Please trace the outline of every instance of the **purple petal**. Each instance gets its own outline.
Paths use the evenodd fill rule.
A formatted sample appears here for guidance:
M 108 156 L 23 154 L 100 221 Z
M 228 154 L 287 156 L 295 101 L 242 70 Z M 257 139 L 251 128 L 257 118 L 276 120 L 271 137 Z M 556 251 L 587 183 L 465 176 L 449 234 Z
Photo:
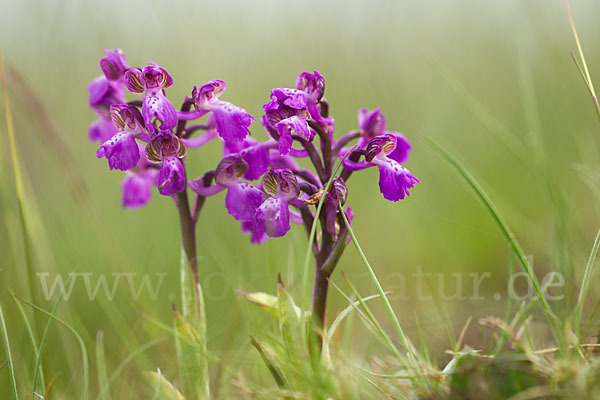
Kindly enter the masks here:
M 169 196 L 182 191 L 185 190 L 185 183 L 186 185 L 184 169 L 181 160 L 176 157 L 171 157 L 163 160 L 160 169 L 158 179 L 159 193 L 166 196 Z
M 104 118 L 100 118 L 92 123 L 89 129 L 89 139 L 93 142 L 98 141 L 101 143 L 103 143 L 115 135 L 118 131 L 115 127 L 110 119 Z
M 236 106 L 228 102 L 223 101 L 219 101 L 218 106 L 213 111 L 217 131 L 220 137 L 226 142 L 238 142 L 243 141 L 250 132 L 248 128 L 253 121 L 254 123 L 254 118 L 242 108 Z
M 115 49 L 113 50 L 105 50 L 106 56 L 100 60 L 100 66 L 103 72 L 107 79 L 112 80 L 118 80 L 122 78 L 126 70 L 129 68 L 128 63 L 123 53 L 120 49 Z
M 315 70 L 314 73 L 304 72 L 300 73 L 297 78 L 296 83 L 296 89 L 304 91 L 311 102 L 316 103 L 320 102 L 323 96 L 325 87 L 325 82 L 323 77 Z
M 239 181 L 229 187 L 225 200 L 225 205 L 230 215 L 237 220 L 242 222 L 252 221 L 257 209 L 261 204 L 264 198 L 263 192 L 249 183 Z
M 153 117 L 156 116 L 159 121 L 161 121 L 160 130 L 163 131 L 167 131 L 173 129 L 177 124 L 177 115 L 174 107 L 162 92 L 158 91 L 155 95 L 147 95 L 144 99 L 142 107 L 142 113 L 146 125 L 150 133 L 154 133 L 154 128 L 152 122 Z
M 307 99 L 306 95 L 303 91 L 294 89 L 282 88 L 276 88 L 271 91 L 271 99 L 279 103 L 292 108 L 299 110 L 307 108 Z
M 249 180 L 255 180 L 259 178 L 267 171 L 269 162 L 269 148 L 267 145 L 259 144 L 242 150 L 241 154 L 242 158 L 248 165 L 248 169 L 243 177 Z
M 189 187 L 192 191 L 200 196 L 207 197 L 215 195 L 228 188 L 224 185 L 217 184 L 210 186 L 204 186 L 204 177 L 201 177 L 193 181 L 188 182 Z
M 264 234 L 268 235 L 270 237 L 279 237 L 284 236 L 286 232 L 290 229 L 289 218 L 289 211 L 287 202 L 281 198 L 271 197 L 261 204 L 257 211 L 254 219 L 253 232 L 253 236 L 260 237 Z
M 236 153 L 225 156 L 219 163 L 215 171 L 215 182 L 221 185 L 228 186 L 232 185 L 239 181 L 240 177 L 244 175 L 248 168 L 248 164 L 243 160 L 239 154 Z
M 132 173 L 128 173 L 121 183 L 122 199 L 122 206 L 125 208 L 137 208 L 145 206 L 151 198 L 151 189 L 152 181 L 143 175 Z
M 216 130 L 208 130 L 203 134 L 199 136 L 192 138 L 188 139 L 184 138 L 181 138 L 181 142 L 188 148 L 197 148 L 202 146 L 208 143 L 217 137 L 218 137 Z
M 110 169 L 127 170 L 134 168 L 140 159 L 140 155 L 139 148 L 132 134 L 130 134 L 119 132 L 109 140 L 105 141 L 97 151 L 97 157 L 99 158 L 106 157 L 107 158 Z
M 195 107 L 199 110 L 211 110 L 215 107 L 218 97 L 225 91 L 226 87 L 226 82 L 222 80 L 215 79 L 199 87 L 194 86 L 192 93 L 192 98 L 193 98 Z
M 109 118 L 109 108 L 112 104 L 125 103 L 124 94 L 124 90 L 120 84 L 110 81 L 103 76 L 100 76 L 92 81 L 88 86 L 89 94 L 89 105 L 99 116 Z
M 251 233 L 251 243 L 256 244 L 262 243 L 266 241 L 268 237 L 264 232 L 260 233 L 257 233 L 253 232 L 253 225 L 254 225 L 253 221 L 246 221 L 241 223 L 241 229 L 243 234 L 246 234 Z
M 387 158 L 388 159 L 379 159 L 375 160 L 379 168 L 380 175 L 379 178 L 379 182 L 380 190 L 386 200 L 395 201 L 393 202 L 400 200 L 409 195 L 409 191 L 414 185 L 414 184 L 419 182 L 410 172 L 410 171 L 391 159 Z
M 386 123 L 385 117 L 381 112 L 379 108 L 370 111 L 365 108 L 361 108 L 358 113 L 358 120 L 359 128 L 367 138 L 371 138 L 381 134 L 385 131 Z
M 315 132 L 309 127 L 306 120 L 298 116 L 293 116 L 282 120 L 276 124 L 274 126 L 281 136 L 283 130 L 291 131 L 301 137 L 310 142 L 313 140 Z
M 390 158 L 401 164 L 405 162 L 409 158 L 409 154 L 412 149 L 412 147 L 410 143 L 402 134 L 389 132 L 396 137 L 396 147 L 389 155 L 388 153 L 388 158 Z

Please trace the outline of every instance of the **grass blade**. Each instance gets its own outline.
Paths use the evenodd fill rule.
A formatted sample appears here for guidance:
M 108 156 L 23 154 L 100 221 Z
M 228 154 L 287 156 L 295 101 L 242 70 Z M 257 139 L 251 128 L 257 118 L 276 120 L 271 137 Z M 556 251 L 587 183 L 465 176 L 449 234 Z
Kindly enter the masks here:
M 18 400 L 18 391 L 17 387 L 11 350 L 9 342 L 8 333 L 6 327 L 5 321 L 1 305 L 0 306 L 0 321 L 2 332 L 3 339 L 6 351 L 7 359 L 8 357 L 7 363 L 9 370 L 11 386 L 15 400 Z
M 423 140 L 457 170 L 463 178 L 472 189 L 483 204 L 492 218 L 496 223 L 505 239 L 511 247 L 523 269 L 527 275 L 536 293 L 537 299 L 550 323 L 556 340 L 560 347 L 563 347 L 564 342 L 558 320 L 552 310 L 544 295 L 541 287 L 532 267 L 529 263 L 522 248 L 498 209 L 483 189 L 466 169 L 449 153 L 432 140 L 424 137 Z
M 98 384 L 100 388 L 108 386 L 107 381 L 108 383 L 106 364 L 104 347 L 103 338 L 103 333 L 100 329 L 97 334 L 96 345 L 96 358 L 97 364 Z M 103 400 L 110 400 L 109 392 L 105 392 L 107 393 L 100 398 Z
M 181 393 L 174 387 L 174 385 L 162 376 L 160 369 L 159 368 L 158 372 L 150 371 L 152 372 L 145 372 L 144 376 L 151 386 L 155 387 L 155 391 L 153 399 L 159 399 L 159 398 L 171 400 L 185 400 Z
M 24 309 L 20 302 L 17 299 L 11 290 L 10 294 L 14 301 L 24 321 L 28 335 L 32 343 L 36 360 L 40 359 L 40 350 L 37 344 L 37 341 L 31 325 Z M 39 375 L 41 383 L 42 388 L 45 389 L 45 387 L 43 371 L 40 364 L 36 362 L 33 377 L 32 389 L 35 393 L 36 389 L 37 377 Z
M 61 319 L 49 312 L 22 298 L 18 296 L 17 297 L 19 300 L 45 315 L 50 318 L 54 320 L 63 326 L 73 334 L 77 340 L 80 347 L 81 352 L 83 373 L 82 382 L 82 400 L 88 400 L 89 380 L 89 360 L 87 350 L 84 342 L 82 338 L 78 332 L 70 325 Z
M 405 334 L 387 296 L 368 261 L 357 239 L 341 205 L 339 205 L 340 213 L 360 257 L 368 272 L 371 279 L 375 285 L 379 294 L 383 300 L 387 311 L 392 320 L 397 334 L 403 347 L 413 359 L 417 360 L 419 356 L 409 338 Z
M 112 374 L 108 378 L 105 385 L 100 388 L 99 394 L 96 400 L 101 400 L 105 395 L 110 398 L 109 390 L 110 386 L 117 376 L 119 376 L 124 369 L 131 361 L 144 352 L 150 348 L 157 345 L 166 339 L 162 337 L 152 340 L 140 346 L 126 357 L 114 370 Z
M 576 331 L 577 337 L 579 337 L 583 305 L 585 297 L 589 288 L 589 283 L 593 270 L 594 263 L 600 246 L 600 229 L 595 239 L 594 244 L 590 253 L 588 261 L 585 270 L 579 294 L 577 303 L 575 307 L 574 318 L 573 324 Z
M 363 298 L 359 300 L 353 302 L 339 313 L 331 324 L 327 331 L 326 336 L 324 342 L 323 348 L 326 349 L 323 353 L 328 353 L 329 346 L 337 329 L 342 322 L 348 317 L 353 310 L 357 309 L 361 302 L 364 303 L 370 300 L 380 297 L 380 294 L 374 294 Z
M 34 297 L 33 284 L 33 260 L 31 240 L 28 221 L 28 216 L 26 210 L 26 205 L 23 187 L 23 181 L 22 177 L 18 150 L 17 149 L 14 126 L 12 117 L 10 101 L 8 95 L 3 62 L 2 55 L 0 52 L 0 84 L 2 88 L 6 121 L 6 127 L 8 134 L 10 152 L 15 186 L 15 190 L 18 206 L 24 249 L 25 261 L 28 277 L 29 291 Z
M 581 43 L 578 36 L 569 4 L 568 0 L 564 0 L 565 5 L 567 12 L 570 24 L 577 47 L 583 69 L 584 75 L 585 73 L 584 79 L 592 97 L 597 114 L 597 115 L 600 120 L 600 105 L 597 98 L 591 77 L 585 58 Z M 578 64 L 578 68 L 581 69 L 581 68 Z

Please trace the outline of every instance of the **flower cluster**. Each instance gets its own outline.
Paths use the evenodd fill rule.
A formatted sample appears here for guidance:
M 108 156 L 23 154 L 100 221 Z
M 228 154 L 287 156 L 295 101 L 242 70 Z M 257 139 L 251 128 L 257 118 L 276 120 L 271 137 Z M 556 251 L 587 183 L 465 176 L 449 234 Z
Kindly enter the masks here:
M 117 50 L 107 50 L 100 63 L 103 74 L 89 84 L 90 106 L 99 117 L 90 127 L 89 138 L 98 143 L 97 158 L 106 158 L 109 168 L 126 172 L 121 185 L 123 207 L 141 207 L 149 201 L 152 187 L 156 186 L 161 195 L 175 196 L 190 189 L 197 198 L 206 198 L 226 190 L 225 206 L 230 215 L 241 224 L 242 231 L 251 235 L 251 241 L 257 243 L 272 237 L 281 237 L 290 230 L 290 223 L 304 224 L 308 231 L 314 219 L 318 218 L 327 237 L 313 249 L 324 264 L 347 235 L 339 214 L 343 209 L 349 220 L 353 217 L 350 207 L 343 208 L 348 196 L 346 183 L 353 172 L 372 167 L 379 168 L 379 186 L 384 198 L 393 201 L 403 199 L 418 180 L 403 165 L 412 147 L 402 134 L 386 131 L 385 119 L 380 110 L 361 109 L 358 114 L 358 129 L 334 139 L 334 120 L 329 114 L 329 104 L 324 96 L 325 80 L 317 71 L 301 73 L 297 78 L 295 88 L 273 88 L 260 121 L 270 138 L 262 142 L 250 137 L 249 127 L 256 120 L 244 109 L 220 99 L 227 86 L 223 80 L 212 80 L 202 86 L 194 86 L 177 111 L 166 95 L 166 90 L 173 85 L 173 79 L 166 70 L 154 64 L 141 68 L 130 68 L 122 52 Z M 190 151 L 218 138 L 223 144 L 223 158 L 215 168 L 196 179 L 186 177 L 185 160 Z M 335 164 L 341 160 L 343 168 L 340 176 L 332 177 Z M 307 158 L 312 165 L 311 169 L 300 167 L 296 159 Z M 316 216 L 313 209 L 325 195 L 321 215 Z M 126 91 L 138 95 L 141 99 L 126 101 Z M 333 183 L 325 194 L 326 184 L 331 178 Z M 349 148 L 351 141 L 357 141 L 356 147 Z

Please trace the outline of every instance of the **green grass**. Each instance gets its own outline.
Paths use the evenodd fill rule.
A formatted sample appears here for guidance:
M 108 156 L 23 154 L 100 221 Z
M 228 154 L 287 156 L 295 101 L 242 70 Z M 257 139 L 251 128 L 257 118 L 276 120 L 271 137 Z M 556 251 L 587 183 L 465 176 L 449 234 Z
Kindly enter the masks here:
M 600 61 L 600 32 L 594 18 L 600 7 L 595 1 L 566 2 L 528 3 L 517 0 L 472 2 L 441 0 L 425 5 L 418 2 L 375 3 L 310 1 L 300 8 L 284 4 L 187 4 L 184 10 L 152 0 L 142 9 L 109 0 L 93 8 L 73 0 L 46 4 L 9 0 L 0 4 L 0 37 L 18 39 L 2 42 L 0 129 L 0 390 L 7 398 L 158 399 L 209 398 L 222 399 L 284 398 L 387 399 L 566 398 L 594 399 L 600 396 L 598 345 L 600 298 L 595 263 L 600 245 L 600 153 L 597 116 L 600 112 L 592 76 Z M 171 201 L 155 194 L 148 208 L 133 211 L 120 209 L 118 185 L 122 175 L 108 170 L 85 135 L 93 116 L 88 109 L 85 86 L 99 72 L 97 62 L 104 48 L 122 46 L 133 65 L 142 65 L 151 59 L 166 67 L 175 79 L 169 98 L 188 96 L 190 86 L 221 77 L 229 83 L 225 99 L 248 109 L 258 120 L 270 88 L 292 86 L 299 71 L 317 69 L 327 78 L 327 95 L 336 124 L 335 137 L 355 128 L 358 107 L 383 107 L 389 131 L 402 131 L 414 146 L 407 166 L 420 180 L 407 199 L 392 205 L 378 194 L 376 169 L 351 176 L 348 201 L 355 214 L 350 235 L 352 241 L 331 280 L 324 351 L 317 360 L 307 345 L 311 268 L 310 241 L 296 225 L 285 238 L 253 246 L 224 209 L 222 195 L 208 200 L 199 222 L 198 237 L 200 276 L 207 312 L 192 323 L 173 312 L 193 308 L 194 297 L 180 292 L 178 221 Z M 84 273 L 167 273 L 158 298 L 132 298 L 126 285 L 118 286 L 114 299 L 89 300 L 79 279 L 70 300 L 43 297 L 37 272 L 55 274 Z M 452 293 L 455 273 L 462 274 L 465 290 L 473 273 L 492 273 L 480 288 L 485 301 L 445 300 L 436 293 L 442 285 Z M 506 297 L 507 280 L 522 270 L 533 282 L 534 298 L 520 301 Z M 220 149 L 213 147 L 189 156 L 190 178 L 217 165 Z M 432 299 L 418 299 L 413 273 L 419 266 L 430 275 L 424 290 Z M 543 276 L 557 270 L 567 277 L 564 288 L 544 287 Z M 548 290 L 566 296 L 560 301 L 548 301 L 541 295 Z M 267 137 L 258 123 L 250 128 L 257 139 Z M 314 223 L 310 238 L 320 235 Z

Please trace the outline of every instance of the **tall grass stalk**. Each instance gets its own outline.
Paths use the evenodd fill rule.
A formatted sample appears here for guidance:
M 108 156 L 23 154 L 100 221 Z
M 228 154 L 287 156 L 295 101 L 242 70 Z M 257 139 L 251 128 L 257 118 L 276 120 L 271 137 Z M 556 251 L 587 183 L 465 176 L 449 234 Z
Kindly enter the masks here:
M 16 142 L 16 138 L 12 116 L 10 100 L 8 94 L 2 53 L 0 51 L 0 85 L 2 89 L 5 113 L 7 134 L 8 132 L 9 145 L 15 190 L 18 206 L 25 260 L 29 286 L 29 293 L 35 297 L 35 292 L 33 289 L 33 278 L 34 274 L 33 267 L 33 259 L 31 239 L 29 229 L 25 198 L 23 187 L 23 181 L 19 157 Z
M 516 237 L 493 202 L 491 200 L 487 194 L 468 171 L 448 152 L 429 138 L 423 137 L 423 140 L 435 151 L 439 154 L 451 165 L 456 169 L 482 202 L 492 218 L 496 223 L 505 239 L 509 243 L 523 270 L 527 275 L 533 287 L 537 300 L 550 323 L 556 341 L 561 349 L 564 347 L 564 343 L 563 332 L 556 316 L 553 312 L 543 292 L 542 288 L 532 267 L 529 263 L 521 246 Z
M 35 310 L 54 320 L 63 326 L 75 336 L 80 348 L 82 361 L 82 391 L 81 398 L 84 400 L 88 400 L 89 384 L 89 359 L 85 343 L 80 334 L 69 324 L 53 314 L 18 296 L 15 297 L 19 300 L 33 308 Z
M 350 235 L 351 239 L 355 246 L 360 257 L 368 272 L 370 278 L 375 285 L 379 294 L 384 302 L 386 310 L 392 320 L 397 334 L 403 347 L 412 360 L 418 360 L 419 356 L 410 340 L 406 335 L 400 324 L 399 320 L 394 311 L 392 306 L 383 289 L 364 253 L 344 212 L 340 204 L 341 215 Z
M 592 79 L 586 62 L 585 57 L 579 37 L 577 32 L 568 0 L 564 0 L 564 2 L 572 31 L 577 47 L 580 59 L 581 59 L 581 67 L 574 56 L 573 58 L 584 79 L 584 80 L 592 98 L 598 118 L 600 119 L 600 105 L 594 88 Z
M 578 299 L 575 308 L 574 316 L 573 321 L 573 326 L 576 332 L 577 337 L 579 338 L 582 313 L 585 297 L 589 288 L 589 284 L 592 274 L 595 261 L 600 245 L 600 230 L 599 230 L 594 243 L 588 259 L 579 293 Z
M 5 352 L 7 356 L 7 363 L 10 376 L 10 380 L 11 388 L 13 392 L 14 399 L 18 400 L 18 390 L 16 380 L 14 365 L 9 339 L 4 316 L 1 304 L 0 307 L 0 327 L 2 331 L 2 335 L 4 343 L 5 348 Z

